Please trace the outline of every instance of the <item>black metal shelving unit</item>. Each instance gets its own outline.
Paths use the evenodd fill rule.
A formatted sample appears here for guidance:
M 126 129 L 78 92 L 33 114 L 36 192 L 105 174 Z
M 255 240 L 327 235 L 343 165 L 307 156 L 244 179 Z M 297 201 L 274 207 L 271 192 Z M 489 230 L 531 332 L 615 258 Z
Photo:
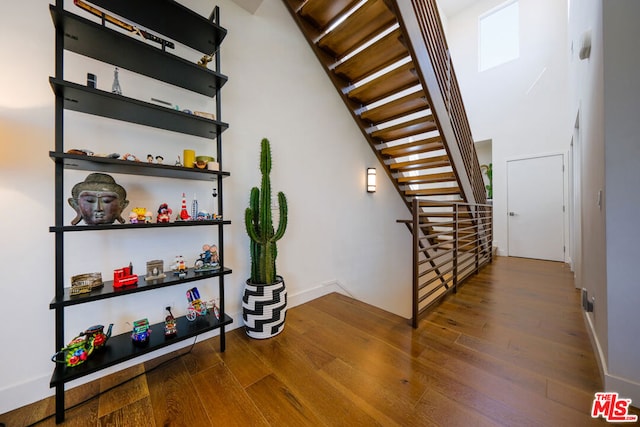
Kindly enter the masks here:
M 48 154 L 55 164 L 55 224 L 49 228 L 55 236 L 55 295 L 49 307 L 55 311 L 55 353 L 66 345 L 64 334 L 65 309 L 69 307 L 214 278 L 219 281 L 220 317 L 201 316 L 191 323 L 184 317 L 177 318 L 178 334 L 169 338 L 164 337 L 162 324 L 153 325 L 150 340 L 144 347 L 134 345 L 128 333 L 110 338 L 105 348 L 98 350 L 83 364 L 73 367 L 57 364 L 49 385 L 56 388 L 56 423 L 65 421 L 65 383 L 214 329 L 220 329 L 220 351 L 226 351 L 225 327 L 234 321 L 225 313 L 224 294 L 224 278 L 233 271 L 224 265 L 224 226 L 232 222 L 223 219 L 150 224 L 64 225 L 65 196 L 64 191 L 65 170 L 70 169 L 177 179 L 195 180 L 216 183 L 218 194 L 218 213 L 223 214 L 223 179 L 230 176 L 230 172 L 205 170 L 66 153 L 64 141 L 65 110 L 69 110 L 213 140 L 216 144 L 218 161 L 222 169 L 222 134 L 229 126 L 221 120 L 221 89 L 228 79 L 220 71 L 219 47 L 227 32 L 220 24 L 219 7 L 215 8 L 208 19 L 171 0 L 92 0 L 92 4 L 106 13 L 116 15 L 133 25 L 139 25 L 168 41 L 180 43 L 214 58 L 213 71 L 169 52 L 166 45 L 153 45 L 117 28 L 102 16 L 101 24 L 80 15 L 90 15 L 83 11 L 76 14 L 64 9 L 64 0 L 56 0 L 56 5 L 48 5 L 55 28 L 56 75 L 49 79 L 55 98 L 55 149 Z M 105 282 L 103 287 L 86 294 L 71 296 L 70 289 L 65 287 L 64 261 L 65 235 L 70 232 L 105 232 L 117 230 L 152 229 L 159 233 L 165 227 L 215 227 L 218 231 L 219 260 L 222 267 L 216 271 L 197 273 L 190 270 L 184 278 L 166 272 L 166 278 L 146 281 L 144 276 L 139 276 L 137 285 L 114 288 L 111 281 Z M 64 50 L 120 67 L 208 97 L 215 97 L 215 120 L 189 114 L 140 100 L 100 90 L 64 80 Z

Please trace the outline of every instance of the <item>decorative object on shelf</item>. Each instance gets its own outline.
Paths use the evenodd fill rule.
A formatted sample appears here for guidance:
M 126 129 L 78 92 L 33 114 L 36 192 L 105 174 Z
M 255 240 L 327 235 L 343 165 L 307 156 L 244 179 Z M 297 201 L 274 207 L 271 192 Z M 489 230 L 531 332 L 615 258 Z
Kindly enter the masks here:
M 90 155 L 88 156 L 94 155 L 93 151 L 86 149 L 70 149 L 66 152 L 69 154 L 80 155 Z
M 215 120 L 215 114 L 207 112 L 198 111 L 194 111 L 193 114 L 199 117 L 204 118 L 211 120 Z
M 197 156 L 195 159 L 195 166 L 200 169 L 204 169 L 206 168 L 208 163 L 210 162 L 214 162 L 215 160 L 213 157 L 209 156 Z
M 250 205 L 245 212 L 245 222 L 247 233 L 250 237 L 251 271 L 251 278 L 246 281 L 243 297 L 243 318 L 247 335 L 253 338 L 261 339 L 273 337 L 282 331 L 285 323 L 287 304 L 287 294 L 284 279 L 276 274 L 277 241 L 282 238 L 286 230 L 288 209 L 286 197 L 283 192 L 278 192 L 279 216 L 278 229 L 274 230 L 271 211 L 271 184 L 269 175 L 272 165 L 270 144 L 267 138 L 262 138 L 261 145 L 260 168 L 262 176 L 261 189 L 253 187 L 250 194 Z
M 209 309 L 207 304 L 201 300 L 200 294 L 197 287 L 189 289 L 186 293 L 188 304 L 186 318 L 190 321 L 194 321 L 199 316 L 204 316 L 209 314 Z
M 162 279 L 166 277 L 166 275 L 164 272 L 164 264 L 163 260 L 151 260 L 146 263 L 146 272 L 145 279 L 146 281 Z
M 195 193 L 194 192 L 194 197 L 192 202 L 191 217 L 192 219 L 196 219 L 199 210 L 198 207 L 198 203 L 197 198 Z
M 100 272 L 93 273 L 87 273 L 71 276 L 71 286 L 70 295 L 78 295 L 84 293 L 88 293 L 95 289 L 101 288 L 105 285 L 102 280 L 102 276 Z
M 170 308 L 172 307 L 168 306 L 164 308 L 168 311 L 169 314 L 165 317 L 165 337 L 172 337 L 176 335 L 177 333 L 177 324 L 175 318 L 172 313 Z
M 137 208 L 134 208 L 129 216 L 131 224 L 132 223 L 145 223 L 146 221 L 146 217 L 147 209 L 145 208 L 135 207 Z M 135 219 L 134 217 L 133 215 L 135 215 Z
M 119 81 L 119 72 L 118 67 L 115 67 L 114 72 L 114 79 L 112 85 L 112 93 L 119 95 L 122 95 L 122 90 Z
M 183 166 L 188 168 L 192 168 L 194 167 L 195 159 L 195 150 L 185 149 L 183 152 Z
M 194 267 L 194 272 L 204 272 L 215 271 L 220 269 L 219 258 L 216 245 L 210 245 L 206 244 L 202 246 L 203 252 L 195 262 Z
M 182 278 L 182 277 L 186 277 L 187 271 L 186 263 L 185 262 L 183 256 L 179 255 L 177 256 L 176 256 L 174 264 L 171 267 L 175 275 L 177 275 Z
M 87 87 L 92 88 L 96 88 L 97 86 L 97 79 L 96 75 L 91 73 L 87 73 Z
M 88 4 L 81 0 L 74 0 L 75 5 L 94 15 L 119 27 L 137 35 L 147 40 L 161 44 L 163 50 L 167 47 L 172 49 L 175 47 L 174 43 L 164 39 L 149 32 L 136 27 L 104 12 L 99 9 Z
M 108 328 L 106 334 L 104 331 L 104 325 L 96 325 L 89 328 L 83 332 L 89 342 L 90 347 L 93 347 L 94 351 L 99 349 L 105 346 L 108 340 L 111 336 L 112 332 L 113 323 L 111 323 Z
M 164 159 L 164 157 L 159 155 L 158 154 L 155 158 L 157 164 L 162 164 Z
M 118 185 L 110 175 L 99 173 L 92 173 L 87 176 L 83 182 L 75 184 L 72 190 L 72 197 L 68 199 L 68 202 L 78 215 L 71 221 L 71 225 L 77 225 L 82 219 L 87 225 L 106 224 L 111 224 L 116 220 L 121 223 L 126 222 L 121 216 L 123 209 L 127 206 L 129 202 L 126 198 L 126 191 L 122 186 Z
M 213 59 L 214 53 L 213 53 L 209 55 L 206 54 L 201 57 L 197 64 L 205 68 L 207 68 L 208 63 L 212 61 Z
M 487 196 L 488 200 L 493 198 L 492 183 L 492 163 L 487 164 L 489 165 L 484 164 L 480 166 L 481 169 L 483 173 L 485 173 L 488 179 L 489 183 L 488 185 L 484 185 L 487 191 Z
M 211 214 L 204 210 L 199 210 L 196 216 L 196 220 L 200 220 L 198 221 L 205 220 L 209 220 L 214 219 Z
M 123 160 L 133 161 L 138 162 L 140 162 L 139 158 L 136 156 L 130 153 L 126 153 L 122 156 L 123 158 Z
M 137 345 L 145 345 L 148 343 L 151 331 L 147 317 L 133 322 L 133 330 L 131 336 L 133 343 Z
M 52 356 L 51 361 L 58 363 L 63 363 L 68 367 L 74 367 L 79 365 L 86 361 L 93 351 L 103 347 L 111 335 L 113 324 L 110 324 L 107 333 L 103 333 L 104 325 L 95 325 L 82 332 L 76 337 L 66 346 Z M 64 355 L 64 361 L 58 359 L 59 355 Z
M 146 210 L 144 218 L 144 222 L 148 224 L 153 222 L 153 214 L 150 210 Z
M 152 154 L 148 154 L 147 157 L 147 162 L 149 163 L 153 163 L 154 158 Z
M 135 274 L 133 274 L 133 268 L 130 262 L 130 266 L 124 267 L 114 270 L 113 288 L 116 288 L 133 285 L 137 284 L 138 280 L 138 276 Z
M 218 162 L 212 161 L 211 161 L 207 163 L 207 169 L 211 171 L 219 171 L 220 167 Z
M 187 207 L 185 193 L 182 193 L 181 212 L 177 215 L 176 220 L 181 221 L 187 221 L 191 219 L 191 217 L 188 212 Z
M 66 346 L 52 356 L 51 361 L 58 363 L 63 363 L 68 367 L 74 367 L 79 365 L 86 361 L 90 353 L 89 343 L 84 335 L 81 335 L 76 337 Z M 64 360 L 58 360 L 59 355 L 64 355 Z
M 182 160 L 181 162 L 181 158 L 178 154 L 176 162 L 175 161 L 174 166 L 181 167 L 183 167 Z
M 172 214 L 172 210 L 168 207 L 167 203 L 162 203 L 159 207 L 157 213 L 157 217 L 156 222 L 159 223 L 166 223 L 170 222 L 170 215 Z

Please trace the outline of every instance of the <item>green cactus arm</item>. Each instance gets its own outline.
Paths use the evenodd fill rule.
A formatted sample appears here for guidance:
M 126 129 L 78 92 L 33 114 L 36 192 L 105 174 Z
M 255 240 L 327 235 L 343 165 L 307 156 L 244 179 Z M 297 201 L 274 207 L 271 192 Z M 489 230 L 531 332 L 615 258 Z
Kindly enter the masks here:
M 279 220 L 278 229 L 274 236 L 274 240 L 280 240 L 283 236 L 286 230 L 287 225 L 288 221 L 288 208 L 287 201 L 286 197 L 283 192 L 278 192 L 279 212 Z

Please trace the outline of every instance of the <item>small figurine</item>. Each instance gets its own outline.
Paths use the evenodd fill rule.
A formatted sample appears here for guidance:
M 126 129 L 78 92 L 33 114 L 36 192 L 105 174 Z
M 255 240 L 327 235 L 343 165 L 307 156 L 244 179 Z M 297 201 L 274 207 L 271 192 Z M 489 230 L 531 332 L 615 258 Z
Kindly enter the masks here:
M 135 274 L 133 274 L 133 268 L 131 262 L 129 266 L 114 270 L 114 274 L 113 287 L 117 288 L 125 286 L 137 284 L 138 280 L 138 276 Z
M 196 220 L 208 220 L 212 219 L 211 214 L 204 210 L 200 210 L 197 214 L 196 216 Z
M 165 337 L 171 337 L 176 335 L 177 333 L 177 326 L 175 318 L 172 313 L 171 311 L 171 307 L 167 305 L 166 310 L 167 310 L 169 314 L 165 317 Z
M 152 222 L 153 220 L 153 214 L 150 210 L 146 210 L 144 216 L 144 222 L 147 223 L 147 224 Z
M 182 256 L 180 255 L 176 257 L 175 263 L 172 266 L 172 268 L 173 272 L 181 278 L 186 277 L 187 271 L 186 264 Z
M 154 158 L 152 154 L 148 154 L 147 157 L 147 162 L 149 163 L 153 163 Z
M 205 244 L 202 248 L 204 252 L 200 254 L 200 258 L 195 262 L 194 269 L 195 272 L 201 272 L 218 270 L 220 268 L 219 263 L 219 258 L 216 245 L 211 245 Z
M 163 160 L 164 160 L 163 156 L 157 155 L 155 158 L 155 159 L 158 164 L 162 164 Z
M 131 224 L 137 224 L 138 222 L 138 216 L 136 212 L 132 211 L 131 211 L 129 215 L 129 220 Z
M 117 67 L 114 70 L 114 78 L 112 86 L 112 93 L 119 95 L 122 95 L 122 92 L 121 87 L 119 81 L 118 73 L 119 71 Z
M 134 223 L 145 223 L 145 215 L 148 209 L 144 208 L 137 207 L 132 210 L 136 215 L 136 222 Z
M 148 343 L 151 331 L 149 324 L 148 319 L 144 318 L 133 322 L 133 330 L 131 336 L 133 342 L 137 345 L 144 345 Z
M 158 213 L 157 218 L 157 223 L 166 223 L 170 222 L 170 216 L 172 213 L 172 211 L 165 202 L 159 206 L 157 213 Z
M 174 165 L 175 166 L 181 167 L 183 166 L 180 155 L 178 155 L 177 160 Z
M 176 216 L 176 220 L 185 221 L 190 220 L 191 218 L 187 209 L 186 202 L 185 194 L 183 192 L 182 195 L 182 199 L 181 210 L 177 217 Z

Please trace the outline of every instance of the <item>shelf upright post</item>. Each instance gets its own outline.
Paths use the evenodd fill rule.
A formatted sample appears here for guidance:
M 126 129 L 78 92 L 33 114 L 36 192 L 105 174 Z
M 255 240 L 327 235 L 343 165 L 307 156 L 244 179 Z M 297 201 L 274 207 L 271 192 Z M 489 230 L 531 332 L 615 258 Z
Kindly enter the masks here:
M 218 187 L 217 208 L 218 213 L 224 220 L 223 203 L 223 194 L 222 175 L 218 173 L 216 186 Z M 221 125 L 217 125 L 216 149 L 220 171 L 224 170 L 223 166 L 222 151 L 222 129 Z M 219 275 L 219 295 L 221 320 L 225 315 L 224 279 L 225 275 Z M 216 117 L 218 122 L 222 124 L 222 117 L 221 90 L 220 85 L 217 85 L 215 98 L 216 106 Z M 215 69 L 216 73 L 220 73 L 221 69 L 220 50 L 222 49 L 218 40 L 215 55 Z M 220 351 L 224 352 L 226 348 L 225 330 L 226 326 L 223 325 L 220 329 Z M 224 225 L 218 227 L 218 244 L 220 248 L 224 248 Z M 213 18 L 216 25 L 220 25 L 220 11 L 219 6 L 215 6 L 213 12 Z M 224 267 L 224 250 L 219 251 L 219 262 L 220 266 Z
M 64 233 L 60 230 L 63 224 L 63 212 L 64 166 L 62 162 L 55 161 L 55 206 L 54 210 L 56 231 L 55 232 L 55 300 L 62 300 L 64 293 Z M 55 152 L 64 152 L 64 100 L 62 96 L 56 95 L 55 100 Z M 55 77 L 62 80 L 64 76 L 64 33 L 62 25 L 55 24 Z M 64 347 L 64 307 L 56 307 L 55 312 L 55 346 L 54 353 Z M 65 410 L 65 387 L 63 382 L 56 386 L 56 423 L 64 422 Z M 62 16 L 64 9 L 64 0 L 56 0 L 56 10 L 58 16 Z

